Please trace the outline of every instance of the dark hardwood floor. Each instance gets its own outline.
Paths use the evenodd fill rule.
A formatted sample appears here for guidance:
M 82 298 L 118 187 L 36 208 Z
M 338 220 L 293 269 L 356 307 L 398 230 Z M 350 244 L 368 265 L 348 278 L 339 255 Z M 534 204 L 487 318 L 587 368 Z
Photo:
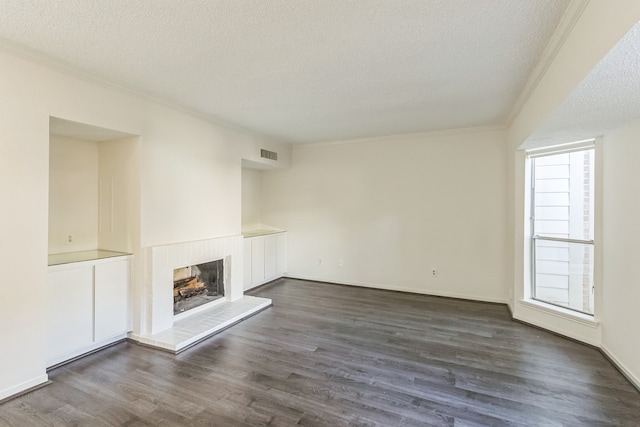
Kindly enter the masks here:
M 597 350 L 510 320 L 506 306 L 500 305 L 284 279 L 253 291 L 254 295 L 272 297 L 273 307 L 176 356 L 130 343 L 119 344 L 49 372 L 53 384 L 0 405 L 0 426 L 100 426 L 115 425 L 138 426 L 292 426 L 490 426 L 513 425 L 540 426 L 640 426 L 640 395 Z

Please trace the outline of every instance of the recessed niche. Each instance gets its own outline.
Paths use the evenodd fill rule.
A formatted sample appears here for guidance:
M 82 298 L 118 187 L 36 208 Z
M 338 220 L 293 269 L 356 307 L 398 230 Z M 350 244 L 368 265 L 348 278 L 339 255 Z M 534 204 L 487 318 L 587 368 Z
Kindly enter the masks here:
M 139 231 L 139 137 L 128 133 L 77 122 L 51 117 L 49 141 L 49 254 L 54 254 L 89 251 L 98 249 L 129 253 L 138 245 Z

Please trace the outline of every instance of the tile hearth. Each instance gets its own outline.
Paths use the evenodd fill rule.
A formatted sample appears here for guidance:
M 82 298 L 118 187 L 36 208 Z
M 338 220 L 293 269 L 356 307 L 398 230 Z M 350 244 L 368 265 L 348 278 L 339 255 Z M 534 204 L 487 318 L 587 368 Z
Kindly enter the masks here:
M 271 299 L 249 296 L 245 296 L 237 301 L 219 303 L 210 309 L 206 309 L 182 319 L 175 321 L 173 327 L 149 336 L 138 337 L 136 340 L 143 344 L 177 353 L 186 349 L 238 322 L 254 315 L 272 305 Z

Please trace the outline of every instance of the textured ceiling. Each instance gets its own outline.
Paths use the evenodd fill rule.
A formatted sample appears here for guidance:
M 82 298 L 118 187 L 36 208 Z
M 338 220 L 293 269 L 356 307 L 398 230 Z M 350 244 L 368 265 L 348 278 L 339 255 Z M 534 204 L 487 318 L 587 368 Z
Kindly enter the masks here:
M 572 92 L 536 132 L 528 140 L 522 148 L 534 148 L 588 139 L 602 135 L 607 131 L 621 126 L 634 119 L 640 117 L 640 22 L 631 29 Z
M 310 142 L 503 124 L 571 0 L 332 0 L 312 1 L 290 0 L 135 0 L 0 0 L 0 42 L 13 48 L 26 48 L 84 72 L 191 110 L 211 119 L 228 122 L 279 139 L 292 142 Z

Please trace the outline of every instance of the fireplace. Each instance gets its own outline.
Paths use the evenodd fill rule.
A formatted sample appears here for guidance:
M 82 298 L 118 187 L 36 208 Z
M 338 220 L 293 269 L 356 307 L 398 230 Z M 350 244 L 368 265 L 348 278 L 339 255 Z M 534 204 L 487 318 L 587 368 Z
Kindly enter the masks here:
M 243 247 L 244 241 L 242 235 L 236 235 L 209 239 L 145 247 L 137 257 L 139 267 L 136 271 L 140 276 L 140 283 L 144 283 L 144 287 L 134 289 L 133 339 L 153 345 L 153 341 L 150 337 L 161 332 L 172 330 L 176 321 L 188 318 L 219 304 L 223 306 L 225 302 L 234 302 L 243 298 Z M 210 302 L 189 310 L 176 314 L 174 303 L 174 271 L 189 266 L 199 266 L 214 261 L 223 264 L 223 270 L 219 270 L 217 275 L 223 286 L 224 295 L 214 300 L 209 295 Z
M 173 269 L 173 309 L 174 315 L 179 314 L 221 298 L 225 296 L 224 269 L 224 259 L 220 259 L 204 263 Z
M 215 333 L 271 305 L 271 299 L 243 295 L 243 254 L 244 240 L 242 235 L 235 235 L 209 239 L 145 247 L 137 255 L 138 268 L 134 270 L 142 286 L 133 288 L 134 311 L 132 321 L 133 331 L 128 335 L 131 339 L 150 346 L 174 352 L 179 352 Z M 209 270 L 215 272 L 205 278 Z M 207 287 L 206 293 L 202 287 Z M 194 301 L 193 307 L 190 300 Z

